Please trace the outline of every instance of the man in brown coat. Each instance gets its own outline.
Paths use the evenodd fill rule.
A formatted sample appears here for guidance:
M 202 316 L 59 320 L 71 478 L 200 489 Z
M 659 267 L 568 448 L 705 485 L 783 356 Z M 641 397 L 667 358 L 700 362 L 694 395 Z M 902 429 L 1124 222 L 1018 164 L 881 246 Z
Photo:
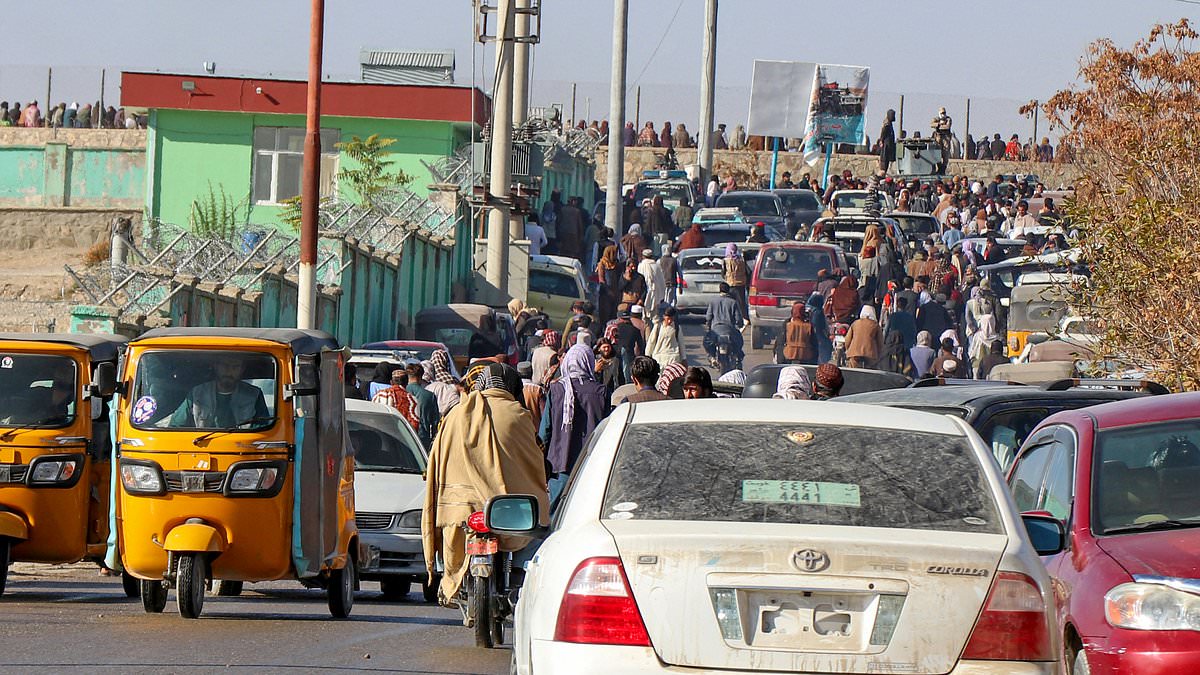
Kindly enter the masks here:
M 883 352 L 883 336 L 874 307 L 870 305 L 864 305 L 861 310 L 859 319 L 852 323 L 846 337 L 846 349 L 847 363 L 850 367 L 859 368 L 873 368 Z

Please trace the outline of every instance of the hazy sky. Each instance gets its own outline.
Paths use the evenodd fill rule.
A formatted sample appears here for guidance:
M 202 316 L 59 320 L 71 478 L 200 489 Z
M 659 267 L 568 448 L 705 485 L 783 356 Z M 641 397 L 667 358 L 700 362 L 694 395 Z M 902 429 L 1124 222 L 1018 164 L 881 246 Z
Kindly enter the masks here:
M 973 0 L 908 0 L 904 2 L 801 2 L 781 0 L 723 0 L 719 17 L 717 119 L 733 125 L 745 121 L 753 59 L 801 60 L 868 66 L 872 69 L 868 132 L 873 136 L 884 111 L 906 94 L 905 127 L 925 130 L 938 105 L 947 106 L 961 134 L 965 97 L 972 97 L 972 131 L 1030 134 L 1032 124 L 1014 111 L 1024 101 L 1042 98 L 1071 82 L 1087 43 L 1104 36 L 1126 45 L 1147 33 L 1151 25 L 1199 12 L 1200 6 L 1176 0 L 1010 0 L 984 3 Z M 53 102 L 98 98 L 101 68 L 109 68 L 105 99 L 116 100 L 119 69 L 200 70 L 203 61 L 216 61 L 218 74 L 265 74 L 304 77 L 307 57 L 308 3 L 301 0 L 165 0 L 112 3 L 18 3 L 7 0 L 4 61 L 0 63 L 0 100 L 45 99 L 47 66 L 54 67 Z M 357 78 L 359 48 L 452 49 L 457 53 L 457 83 L 472 83 L 473 11 L 469 0 L 327 0 L 325 71 L 335 79 Z M 642 85 L 641 119 L 685 121 L 694 132 L 698 115 L 703 0 L 630 0 L 629 83 Z M 612 6 L 603 0 L 543 0 L 542 44 L 535 49 L 533 104 L 562 103 L 570 110 L 570 83 L 578 83 L 577 117 L 607 118 Z M 481 86 L 490 85 L 491 49 L 474 48 L 474 69 Z M 634 98 L 631 92 L 628 117 L 634 116 Z

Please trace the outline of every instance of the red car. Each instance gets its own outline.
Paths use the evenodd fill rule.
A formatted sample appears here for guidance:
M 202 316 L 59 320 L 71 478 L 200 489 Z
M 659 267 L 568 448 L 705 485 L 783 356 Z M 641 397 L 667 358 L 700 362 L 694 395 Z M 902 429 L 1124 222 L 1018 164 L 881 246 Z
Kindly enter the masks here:
M 1125 673 L 1141 675 L 1200 673 L 1200 393 L 1130 399 L 1056 414 L 1044 420 L 1028 437 L 1009 472 L 1008 482 L 1019 511 L 1051 516 L 1066 524 L 1062 552 L 1042 557 L 1052 580 L 1063 647 L 1065 673 Z

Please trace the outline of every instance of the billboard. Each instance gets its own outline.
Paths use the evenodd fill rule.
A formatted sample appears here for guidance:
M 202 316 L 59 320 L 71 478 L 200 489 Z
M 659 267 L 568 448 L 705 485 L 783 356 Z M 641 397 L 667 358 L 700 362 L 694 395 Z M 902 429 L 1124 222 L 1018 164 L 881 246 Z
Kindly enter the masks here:
M 865 116 L 869 79 L 869 67 L 820 64 L 807 62 L 771 61 L 755 60 L 753 72 L 748 134 L 803 139 L 805 159 L 814 164 L 827 143 L 863 143 L 865 136 Z

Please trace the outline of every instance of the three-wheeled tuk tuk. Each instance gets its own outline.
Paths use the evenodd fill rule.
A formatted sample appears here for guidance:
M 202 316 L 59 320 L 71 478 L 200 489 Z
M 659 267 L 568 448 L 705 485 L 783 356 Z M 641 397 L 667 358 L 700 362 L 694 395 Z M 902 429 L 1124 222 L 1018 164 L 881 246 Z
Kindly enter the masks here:
M 218 582 L 218 595 L 238 595 L 243 582 L 296 579 L 308 586 L 327 588 L 330 613 L 339 618 L 349 615 L 353 602 L 357 540 L 353 495 L 354 461 L 345 441 L 344 366 L 346 355 L 332 336 L 322 332 L 291 329 L 223 328 L 170 328 L 153 330 L 130 342 L 121 375 L 117 430 L 120 485 L 116 512 L 119 550 L 124 569 L 141 580 L 142 603 L 147 612 L 162 612 L 169 587 L 176 590 L 179 614 L 190 619 L 200 616 L 209 579 Z
M 0 334 L 0 595 L 4 592 L 10 562 L 71 563 L 86 559 L 100 561 L 104 557 L 109 530 L 109 484 L 111 473 L 111 444 L 107 403 L 115 388 L 116 361 L 127 339 L 113 335 L 55 334 Z M 126 592 L 136 596 L 137 584 L 125 583 Z

